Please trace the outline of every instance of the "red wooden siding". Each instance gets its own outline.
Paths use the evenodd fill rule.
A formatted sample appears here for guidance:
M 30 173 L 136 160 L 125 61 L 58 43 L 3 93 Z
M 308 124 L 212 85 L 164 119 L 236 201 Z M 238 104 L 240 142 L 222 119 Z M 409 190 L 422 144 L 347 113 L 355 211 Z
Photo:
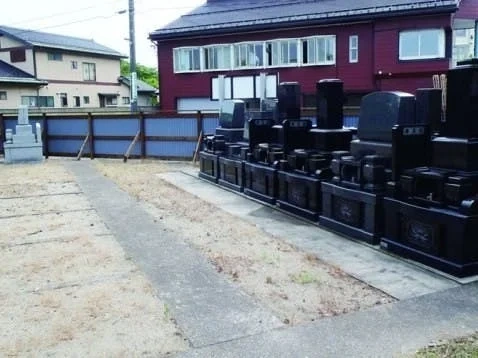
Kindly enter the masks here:
M 474 0 L 462 0 L 460 4 L 460 8 L 459 9 L 455 15 L 456 18 L 467 19 L 471 19 L 475 20 L 478 19 L 478 1 Z
M 451 14 L 377 20 L 376 22 L 350 24 L 341 26 L 314 27 L 242 34 L 231 34 L 210 38 L 194 38 L 161 42 L 158 47 L 161 100 L 162 108 L 166 110 L 176 109 L 176 98 L 181 97 L 209 97 L 211 92 L 211 78 L 223 73 L 227 76 L 253 75 L 265 72 L 272 74 L 277 73 L 280 81 L 299 81 L 303 94 L 312 94 L 315 90 L 315 84 L 318 80 L 326 78 L 341 78 L 346 92 L 369 92 L 380 89 L 389 90 L 404 90 L 413 93 L 417 87 L 431 86 L 431 74 L 445 72 L 449 66 L 449 59 L 414 61 L 398 61 L 398 36 L 400 30 L 419 28 L 451 28 Z M 184 46 L 199 46 L 211 44 L 232 43 L 244 41 L 262 41 L 271 39 L 305 37 L 315 35 L 336 35 L 336 65 L 328 66 L 320 66 L 260 69 L 239 71 L 216 71 L 212 72 L 175 74 L 173 70 L 172 48 Z M 359 35 L 359 63 L 349 63 L 349 35 Z

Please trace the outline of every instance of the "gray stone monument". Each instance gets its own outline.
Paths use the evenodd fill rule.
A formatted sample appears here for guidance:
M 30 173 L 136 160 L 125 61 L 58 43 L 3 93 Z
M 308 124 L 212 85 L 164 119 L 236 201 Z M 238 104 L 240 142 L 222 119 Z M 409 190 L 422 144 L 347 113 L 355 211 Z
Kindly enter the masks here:
M 29 124 L 28 113 L 28 106 L 20 106 L 18 110 L 18 123 L 15 129 L 15 135 L 11 129 L 6 129 L 6 140 L 4 143 L 5 163 L 11 163 L 24 162 L 39 161 L 43 161 L 43 148 L 41 136 L 41 131 L 40 124 L 36 124 L 35 132 L 33 132 L 32 125 Z

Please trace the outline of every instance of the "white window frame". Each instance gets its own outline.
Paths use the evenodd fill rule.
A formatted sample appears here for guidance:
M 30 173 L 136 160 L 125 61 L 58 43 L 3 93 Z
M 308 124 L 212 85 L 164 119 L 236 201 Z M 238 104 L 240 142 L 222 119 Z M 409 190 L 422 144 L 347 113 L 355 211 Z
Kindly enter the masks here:
M 209 45 L 202 47 L 202 52 L 204 60 L 204 64 L 201 68 L 206 72 L 228 70 L 232 69 L 232 62 L 233 60 L 231 52 L 231 44 L 215 44 L 213 45 Z M 217 59 L 217 67 L 212 68 L 208 68 L 209 64 L 207 63 L 211 56 L 208 52 L 221 51 L 223 51 L 223 56 L 227 52 L 229 56 L 228 61 L 223 60 L 225 66 L 219 66 L 220 61 Z M 219 56 L 219 52 L 217 52 L 217 56 Z
M 336 35 L 321 35 L 317 36 L 313 36 L 307 37 L 301 39 L 301 45 L 300 47 L 302 56 L 301 58 L 302 66 L 322 66 L 335 65 L 337 56 L 336 51 L 337 46 L 336 45 Z M 306 63 L 303 62 L 304 57 L 303 52 L 303 43 L 306 41 L 315 41 L 315 58 L 313 62 L 310 62 L 310 55 L 308 52 L 308 62 Z M 319 51 L 318 41 L 325 41 L 325 53 L 327 56 L 329 40 L 333 40 L 332 45 L 333 49 L 332 50 L 333 59 L 329 60 L 326 59 L 322 61 L 319 60 L 319 55 L 318 51 Z
M 349 37 L 349 63 L 358 63 L 359 59 L 359 39 L 358 35 L 352 35 L 350 36 Z
M 265 43 L 262 41 L 254 41 L 250 42 L 243 42 L 235 43 L 231 46 L 232 56 L 232 68 L 236 70 L 253 69 L 261 68 L 265 68 L 266 63 L 265 62 Z M 254 50 L 253 55 L 255 56 L 251 62 L 251 53 L 248 54 L 246 49 L 246 61 L 244 65 L 241 65 L 240 61 L 241 55 L 245 48 L 250 47 L 248 46 L 253 46 Z M 251 64 L 252 61 L 255 61 L 256 46 L 262 46 L 262 64 Z M 239 59 L 236 63 L 236 61 L 239 57 Z
M 203 61 L 204 56 L 203 55 L 200 47 L 181 47 L 173 49 L 173 63 L 174 73 L 189 73 L 200 72 L 204 68 Z M 179 62 L 181 53 L 188 52 L 188 60 L 195 62 L 194 61 L 194 57 L 193 52 L 198 50 L 199 56 L 199 69 L 194 68 L 194 63 L 191 62 L 190 69 L 183 69 L 179 68 L 180 63 Z
M 399 32 L 399 60 L 405 60 L 403 61 L 412 60 L 421 60 L 428 59 L 445 58 L 445 40 L 446 42 L 445 32 L 443 28 L 428 28 L 426 29 L 408 30 L 404 30 Z M 436 31 L 438 34 L 437 42 L 438 48 L 438 53 L 431 55 L 420 55 L 421 35 L 432 31 Z M 404 38 L 401 36 L 408 33 L 418 33 L 418 49 L 419 53 L 417 55 L 407 56 L 402 55 L 403 45 Z
M 265 41 L 264 46 L 264 63 L 265 67 L 269 68 L 288 67 L 297 67 L 301 66 L 301 62 L 302 57 L 301 50 L 301 40 L 297 38 L 282 38 L 280 39 L 276 39 Z M 290 62 L 291 44 L 296 45 L 296 62 Z M 268 51 L 269 45 L 271 52 L 271 64 L 268 63 Z M 287 59 L 284 58 L 284 45 L 286 45 Z
M 83 75 L 83 80 L 86 81 L 91 82 L 95 82 L 96 80 L 96 64 L 94 63 L 88 62 L 84 62 L 82 63 Z

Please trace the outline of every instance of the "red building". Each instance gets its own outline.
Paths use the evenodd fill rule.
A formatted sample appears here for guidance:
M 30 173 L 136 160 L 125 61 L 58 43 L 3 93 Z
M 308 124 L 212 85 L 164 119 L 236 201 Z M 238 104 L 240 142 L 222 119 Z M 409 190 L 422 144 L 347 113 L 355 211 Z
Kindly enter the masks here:
M 297 81 L 301 84 L 304 107 L 313 103 L 316 81 L 325 78 L 341 78 L 350 104 L 356 104 L 363 94 L 378 90 L 401 90 L 413 93 L 418 87 L 432 87 L 432 76 L 444 72 L 458 60 L 477 56 L 478 0 L 364 0 L 360 1 L 338 0 L 274 0 L 208 0 L 205 4 L 164 27 L 151 33 L 150 38 L 157 43 L 162 110 L 186 110 L 217 109 L 218 87 L 218 75 L 226 75 L 225 98 L 258 98 L 259 73 L 267 73 L 267 96 L 275 97 L 275 86 L 278 82 Z

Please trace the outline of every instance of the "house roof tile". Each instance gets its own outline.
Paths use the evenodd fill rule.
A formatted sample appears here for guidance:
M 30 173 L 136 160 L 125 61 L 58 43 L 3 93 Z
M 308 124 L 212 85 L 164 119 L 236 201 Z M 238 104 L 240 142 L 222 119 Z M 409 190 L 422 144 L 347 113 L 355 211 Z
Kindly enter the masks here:
M 46 82 L 38 80 L 33 76 L 1 60 L 0 61 L 0 82 L 24 83 L 46 84 Z
M 174 21 L 150 34 L 150 38 L 154 40 L 186 36 L 196 33 L 207 33 L 234 29 L 263 28 L 285 24 L 304 22 L 313 22 L 317 23 L 360 18 L 371 18 L 388 14 L 394 15 L 406 12 L 454 11 L 458 8 L 459 0 L 328 0 L 266 0 L 262 1 L 244 0 L 211 0 L 206 3 Z
M 10 27 L 6 26 L 0 26 L 0 33 L 11 36 L 24 43 L 27 45 L 50 48 L 74 51 L 117 57 L 127 57 L 119 52 L 110 48 L 97 43 L 94 40 L 56 34 L 48 33 L 40 31 Z
M 139 79 L 137 79 L 137 88 L 138 92 L 149 92 L 153 93 L 157 91 L 157 88 L 154 87 L 143 81 Z M 119 79 L 119 81 L 129 87 L 130 85 L 130 80 L 128 77 L 124 76 L 120 76 Z

